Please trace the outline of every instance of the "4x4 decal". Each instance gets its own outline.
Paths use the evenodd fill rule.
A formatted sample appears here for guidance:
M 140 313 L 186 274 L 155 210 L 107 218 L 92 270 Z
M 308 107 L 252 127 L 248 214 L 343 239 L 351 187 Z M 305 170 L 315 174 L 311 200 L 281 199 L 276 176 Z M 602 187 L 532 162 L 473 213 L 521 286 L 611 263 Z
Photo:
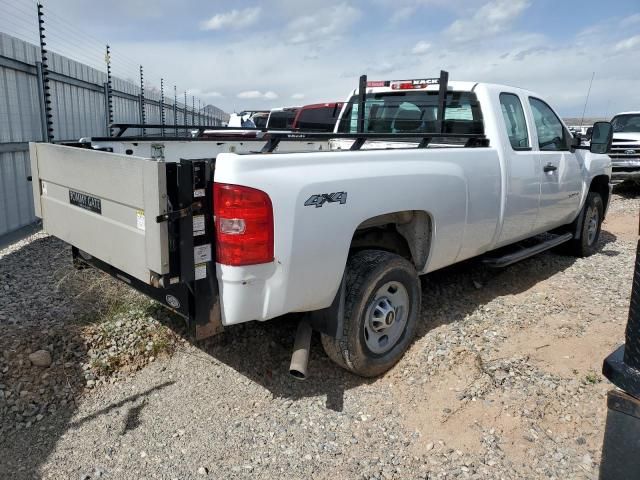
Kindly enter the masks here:
M 334 192 L 336 193 L 320 194 L 313 195 L 305 201 L 304 206 L 314 206 L 317 208 L 322 207 L 326 203 L 335 203 L 346 204 L 347 198 L 347 192 Z

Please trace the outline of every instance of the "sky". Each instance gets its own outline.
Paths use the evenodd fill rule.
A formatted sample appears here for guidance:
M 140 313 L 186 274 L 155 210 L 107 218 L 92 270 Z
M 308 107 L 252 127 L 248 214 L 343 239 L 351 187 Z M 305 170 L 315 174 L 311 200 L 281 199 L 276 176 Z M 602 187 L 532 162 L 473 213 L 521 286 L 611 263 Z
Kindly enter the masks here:
M 166 85 L 175 85 L 228 112 L 344 100 L 364 73 L 371 79 L 435 78 L 441 69 L 448 70 L 452 80 L 486 81 L 531 89 L 547 99 L 564 116 L 581 116 L 592 76 L 595 72 L 586 112 L 587 116 L 609 116 L 621 110 L 640 110 L 640 0 L 611 0 L 607 2 L 563 0 L 274 0 L 264 1 L 190 0 L 176 1 L 115 0 L 43 0 L 49 15 L 50 49 L 99 63 L 104 55 L 99 46 L 108 41 L 111 47 L 115 75 L 137 79 L 136 65 L 143 63 L 149 82 L 159 83 L 159 76 L 164 76 Z M 0 13 L 8 2 L 16 5 L 18 19 L 35 9 L 31 0 L 0 0 Z M 11 31 L 29 27 L 0 14 L 0 30 Z

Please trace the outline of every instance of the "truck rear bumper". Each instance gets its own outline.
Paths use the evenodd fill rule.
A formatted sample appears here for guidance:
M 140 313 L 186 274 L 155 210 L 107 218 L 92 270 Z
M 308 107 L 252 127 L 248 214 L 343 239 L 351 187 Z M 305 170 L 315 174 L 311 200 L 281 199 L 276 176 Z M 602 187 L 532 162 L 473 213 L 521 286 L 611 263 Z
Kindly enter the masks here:
M 247 267 L 233 267 L 216 264 L 216 274 L 220 291 L 222 321 L 225 326 L 254 320 L 263 321 L 278 316 L 273 313 L 281 311 L 273 305 L 274 297 L 274 282 L 279 277 L 276 273 L 277 265 L 275 262 L 266 264 L 254 265 Z
M 202 287 L 196 292 L 183 283 L 156 288 L 123 271 L 116 268 L 72 246 L 72 252 L 74 264 L 79 265 L 86 264 L 94 267 L 125 283 L 136 290 L 159 302 L 164 306 L 184 318 L 187 322 L 190 336 L 197 340 L 206 338 L 221 332 L 223 329 L 219 298 L 215 281 L 211 283 L 212 287 L 210 291 L 202 291 Z M 208 278 L 215 278 L 211 274 Z

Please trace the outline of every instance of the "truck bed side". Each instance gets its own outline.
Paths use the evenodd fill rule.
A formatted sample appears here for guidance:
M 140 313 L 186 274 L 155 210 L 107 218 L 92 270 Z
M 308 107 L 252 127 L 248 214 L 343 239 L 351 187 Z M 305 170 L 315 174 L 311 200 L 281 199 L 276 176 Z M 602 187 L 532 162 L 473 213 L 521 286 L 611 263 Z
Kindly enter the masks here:
M 290 311 L 307 311 L 327 307 L 332 301 L 340 284 L 352 238 L 359 226 L 377 216 L 397 212 L 423 212 L 429 220 L 433 240 L 426 263 L 417 266 L 422 274 L 479 254 L 489 249 L 498 226 L 502 191 L 498 153 L 494 148 L 462 149 L 440 149 L 324 152 L 283 154 L 274 156 L 220 154 L 216 160 L 215 182 L 240 184 L 259 189 L 269 194 L 273 203 L 275 234 L 275 263 L 249 267 L 233 267 L 218 265 L 224 323 L 228 324 L 254 319 L 268 319 Z M 327 202 L 318 207 L 308 202 L 313 195 L 346 193 L 346 202 Z

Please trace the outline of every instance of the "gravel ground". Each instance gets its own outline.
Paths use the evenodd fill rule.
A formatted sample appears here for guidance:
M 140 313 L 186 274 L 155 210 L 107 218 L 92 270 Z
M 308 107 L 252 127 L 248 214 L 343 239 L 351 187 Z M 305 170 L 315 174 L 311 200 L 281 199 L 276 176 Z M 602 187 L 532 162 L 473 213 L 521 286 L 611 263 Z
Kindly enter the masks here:
M 497 272 L 472 261 L 423 277 L 423 320 L 415 342 L 398 366 L 379 379 L 365 380 L 351 375 L 331 364 L 314 337 L 309 380 L 300 384 L 286 375 L 297 317 L 231 327 L 219 338 L 198 347 L 183 340 L 180 324 L 163 310 L 95 270 L 72 270 L 69 248 L 55 239 L 39 233 L 0 251 L 0 478 L 225 478 L 362 478 L 366 479 L 455 478 L 467 479 L 596 478 L 606 411 L 605 396 L 610 386 L 600 375 L 601 361 L 624 337 L 640 203 L 634 191 L 615 196 L 603 233 L 601 251 L 587 260 L 546 253 Z M 39 349 L 51 354 L 51 366 L 38 367 L 40 360 Z

